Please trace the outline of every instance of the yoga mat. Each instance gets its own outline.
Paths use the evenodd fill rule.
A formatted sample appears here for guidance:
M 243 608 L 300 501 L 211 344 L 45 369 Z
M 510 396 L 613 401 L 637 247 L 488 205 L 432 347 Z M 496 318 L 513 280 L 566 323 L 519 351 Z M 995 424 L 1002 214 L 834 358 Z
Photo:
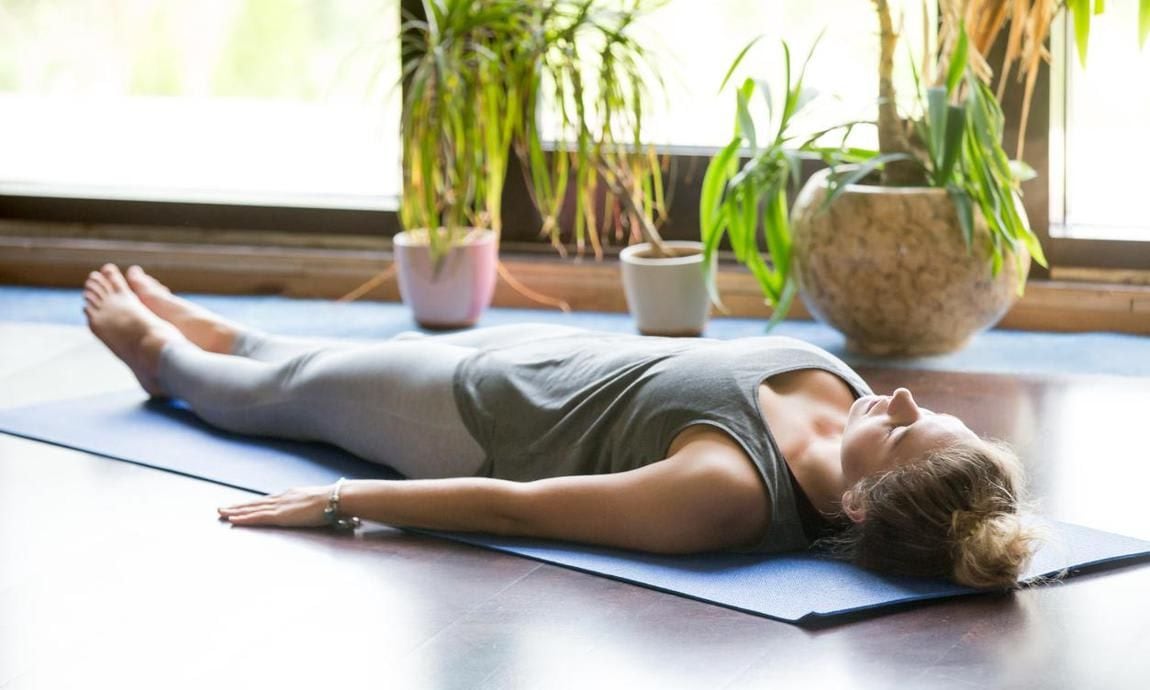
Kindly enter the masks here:
M 714 554 L 685 557 L 668 557 L 558 542 L 455 533 L 427 532 L 444 538 L 527 557 L 788 622 L 802 624 L 826 622 L 837 617 L 894 607 L 912 602 L 978 593 L 945 580 L 884 576 L 814 553 L 768 555 Z M 387 468 L 358 459 L 328 445 L 278 441 L 235 435 L 208 427 L 179 405 L 147 402 L 142 392 L 128 392 L 0 410 L 0 431 L 262 493 L 276 492 L 294 486 L 329 483 L 341 476 L 352 478 L 396 478 Z M 1049 535 L 1022 579 L 1028 581 L 1144 559 L 1150 555 L 1150 542 L 1065 523 L 1042 521 Z

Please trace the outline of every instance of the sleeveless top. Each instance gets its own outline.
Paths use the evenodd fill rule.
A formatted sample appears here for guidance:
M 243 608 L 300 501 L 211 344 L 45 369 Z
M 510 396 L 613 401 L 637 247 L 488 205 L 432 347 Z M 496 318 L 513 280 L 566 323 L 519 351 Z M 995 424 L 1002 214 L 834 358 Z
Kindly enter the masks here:
M 664 338 L 584 330 L 480 350 L 466 357 L 456 369 L 453 385 L 456 404 L 465 425 L 487 455 L 479 474 L 508 480 L 527 481 L 558 476 L 616 473 L 635 469 L 666 458 L 674 437 L 689 426 L 704 424 L 721 429 L 737 441 L 757 469 L 769 493 L 771 506 L 767 534 L 750 552 L 776 552 L 807 548 L 811 541 L 803 531 L 793 479 L 759 408 L 759 387 L 768 377 L 794 370 L 815 368 L 837 374 L 858 397 L 872 393 L 866 383 L 842 361 L 818 347 L 789 337 L 767 336 L 729 340 Z

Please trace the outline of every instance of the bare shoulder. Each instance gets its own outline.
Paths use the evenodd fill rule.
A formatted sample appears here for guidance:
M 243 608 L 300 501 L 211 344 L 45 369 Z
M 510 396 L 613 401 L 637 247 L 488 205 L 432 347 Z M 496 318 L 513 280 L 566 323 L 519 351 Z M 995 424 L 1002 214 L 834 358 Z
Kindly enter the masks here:
M 670 455 L 664 462 L 680 466 L 685 473 L 705 476 L 709 492 L 717 503 L 722 503 L 739 515 L 741 523 L 756 525 L 754 542 L 767 530 L 770 511 L 770 495 L 758 468 L 739 442 L 728 433 L 716 427 L 707 425 L 689 427 L 677 452 Z

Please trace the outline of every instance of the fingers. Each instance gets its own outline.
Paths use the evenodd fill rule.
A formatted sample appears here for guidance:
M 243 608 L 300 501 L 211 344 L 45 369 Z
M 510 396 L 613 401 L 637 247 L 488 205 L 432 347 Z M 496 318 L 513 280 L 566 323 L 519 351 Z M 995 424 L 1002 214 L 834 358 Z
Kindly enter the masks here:
M 235 525 L 249 526 L 268 525 L 277 525 L 280 515 L 278 511 L 265 509 L 238 514 L 228 515 L 227 518 L 228 522 Z
M 237 525 L 270 525 L 286 527 L 316 527 L 325 525 L 323 504 L 326 500 L 326 487 L 314 487 L 310 489 L 294 489 L 272 496 L 261 497 L 242 503 L 217 509 L 220 518 Z
M 273 525 L 278 524 L 277 520 L 281 515 L 279 507 L 274 503 L 267 501 L 258 501 L 251 504 L 228 508 L 219 508 L 218 512 L 220 517 L 232 524 L 244 526 L 265 525 Z
M 257 511 L 273 509 L 277 507 L 276 503 L 265 501 L 260 501 L 249 504 L 245 504 L 229 507 L 224 507 L 218 508 L 218 512 L 223 516 L 236 515 L 249 513 Z

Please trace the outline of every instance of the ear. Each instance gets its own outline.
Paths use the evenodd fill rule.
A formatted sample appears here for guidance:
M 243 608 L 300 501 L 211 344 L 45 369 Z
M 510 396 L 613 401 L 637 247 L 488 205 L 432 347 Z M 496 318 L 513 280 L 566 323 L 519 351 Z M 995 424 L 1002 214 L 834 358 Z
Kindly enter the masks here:
M 860 505 L 851 489 L 849 489 L 843 493 L 841 500 L 841 505 L 844 513 L 853 523 L 857 524 L 861 523 L 865 520 L 866 514 L 865 507 Z

